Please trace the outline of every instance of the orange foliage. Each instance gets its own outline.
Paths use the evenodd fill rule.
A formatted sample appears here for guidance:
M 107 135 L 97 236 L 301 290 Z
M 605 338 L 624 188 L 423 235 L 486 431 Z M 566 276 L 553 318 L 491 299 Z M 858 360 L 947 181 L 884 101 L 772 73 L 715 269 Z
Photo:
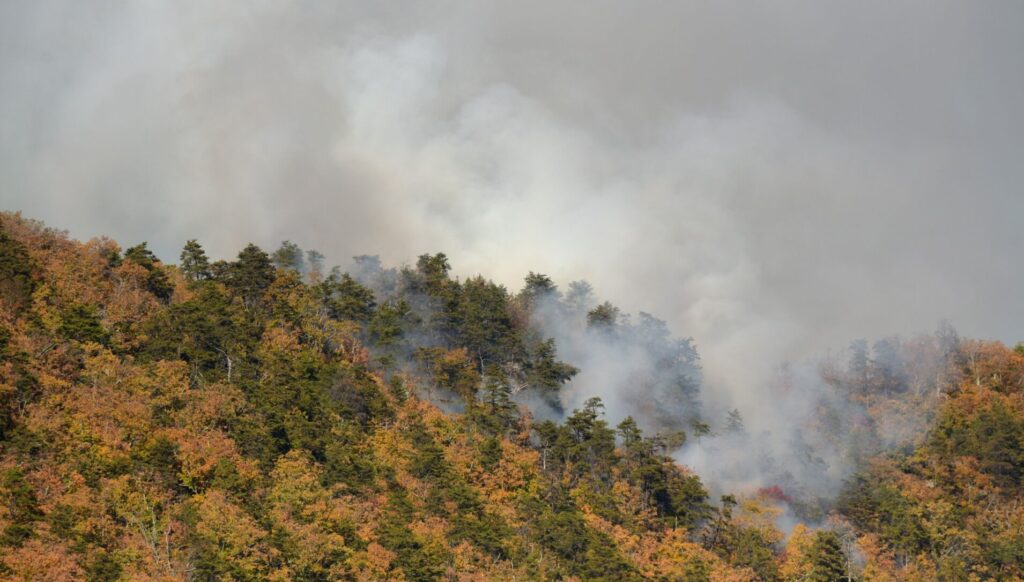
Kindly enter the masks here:
M 33 539 L 25 543 L 22 547 L 9 550 L 7 554 L 0 557 L 0 562 L 10 573 L 6 580 L 61 582 L 72 582 L 84 579 L 84 573 L 77 563 L 73 556 L 63 544 Z

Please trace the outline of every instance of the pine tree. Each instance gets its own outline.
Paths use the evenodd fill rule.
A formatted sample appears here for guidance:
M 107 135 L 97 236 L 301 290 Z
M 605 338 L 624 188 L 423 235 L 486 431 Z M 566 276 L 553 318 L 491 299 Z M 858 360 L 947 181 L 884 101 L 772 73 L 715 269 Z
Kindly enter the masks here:
M 735 408 L 728 412 L 723 431 L 724 434 L 728 434 L 740 436 L 746 434 L 745 425 L 741 414 L 738 409 Z
M 617 427 L 623 441 L 624 446 L 628 449 L 642 440 L 642 434 L 636 422 L 631 416 L 627 416 Z
M 621 310 L 606 301 L 593 309 L 587 313 L 587 325 L 588 329 L 607 332 L 613 331 L 616 325 L 617 325 Z
M 540 389 L 545 397 L 554 408 L 559 408 L 560 404 L 557 394 L 562 385 L 570 380 L 580 371 L 572 365 L 557 360 L 556 346 L 553 337 L 538 343 L 532 351 L 532 356 L 527 365 L 527 379 L 530 385 Z
M 418 273 L 422 278 L 426 288 L 427 292 L 433 295 L 439 295 L 448 282 L 448 274 L 451 268 L 447 256 L 443 253 L 438 253 L 434 255 L 425 254 L 418 257 L 416 268 Z
M 304 264 L 304 254 L 301 248 L 296 244 L 286 239 L 273 254 L 272 261 L 277 268 L 284 270 L 291 270 L 298 273 L 303 272 Z
M 557 287 L 548 275 L 530 271 L 525 279 L 525 285 L 520 295 L 531 308 L 538 302 L 546 298 L 553 297 L 557 298 L 559 294 Z
M 586 281 L 581 280 L 579 281 L 574 281 L 569 284 L 568 291 L 565 298 L 565 303 L 567 307 L 575 313 L 581 314 L 587 311 L 592 307 L 593 301 L 593 287 Z
M 168 301 L 173 293 L 174 288 L 167 275 L 163 270 L 159 260 L 147 247 L 147 243 L 143 242 L 126 250 L 124 258 L 141 266 L 148 271 L 146 282 L 146 288 L 158 298 L 164 301 Z
M 191 239 L 186 242 L 180 257 L 181 265 L 181 270 L 190 281 L 199 281 L 211 278 L 210 264 L 203 248 L 195 239 Z
M 518 407 L 512 399 L 512 390 L 506 376 L 498 366 L 491 365 L 486 369 L 481 396 L 481 403 L 486 420 L 486 424 L 494 428 L 496 432 L 503 432 L 513 426 L 519 418 Z
M 812 582 L 839 582 L 846 578 L 846 561 L 837 535 L 831 531 L 819 531 L 816 535 L 808 556 L 812 563 L 812 567 L 807 579 Z
M 228 270 L 227 284 L 242 298 L 248 308 L 255 305 L 263 295 L 275 278 L 274 268 L 267 253 L 255 245 L 250 243 L 239 253 L 237 261 L 231 264 Z
M 702 420 L 698 417 L 695 417 L 690 420 L 690 427 L 699 444 L 701 437 L 710 435 L 712 431 L 710 425 Z
M 362 285 L 347 273 L 339 275 L 333 273 L 326 280 L 317 287 L 322 295 L 324 303 L 331 317 L 337 319 L 365 323 L 373 316 L 376 305 L 375 297 L 372 291 Z

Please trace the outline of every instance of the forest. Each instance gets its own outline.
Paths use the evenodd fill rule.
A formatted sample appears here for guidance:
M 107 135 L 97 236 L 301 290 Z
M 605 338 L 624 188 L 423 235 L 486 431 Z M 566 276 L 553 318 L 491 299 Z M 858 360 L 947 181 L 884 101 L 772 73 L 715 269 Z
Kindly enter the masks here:
M 653 314 L 626 314 L 581 280 L 560 289 L 550 277 L 530 271 L 516 291 L 479 276 L 459 279 L 444 253 L 424 254 L 405 266 L 386 266 L 376 256 L 356 256 L 349 266 L 328 268 L 323 255 L 286 241 L 270 252 L 250 243 L 228 261 L 208 257 L 200 241 L 185 241 L 179 257 L 157 258 L 142 241 L 128 247 L 101 236 L 84 242 L 18 213 L 0 213 L 0 577 L 7 580 L 440 580 L 917 581 L 1024 580 L 1024 347 L 960 337 L 948 323 L 921 337 L 854 340 L 843 354 L 783 367 L 768 390 L 786 412 L 710 405 L 696 338 L 679 337 Z

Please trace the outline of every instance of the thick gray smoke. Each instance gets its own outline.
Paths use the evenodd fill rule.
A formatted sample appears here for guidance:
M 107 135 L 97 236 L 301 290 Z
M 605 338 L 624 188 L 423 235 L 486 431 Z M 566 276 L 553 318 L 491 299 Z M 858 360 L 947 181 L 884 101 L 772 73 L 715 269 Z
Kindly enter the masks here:
M 106 234 L 131 244 L 146 239 L 162 258 L 174 260 L 184 240 L 198 237 L 213 255 L 228 257 L 250 240 L 269 247 L 286 238 L 323 252 L 334 263 L 367 252 L 395 265 L 425 252 L 447 252 L 460 275 L 482 273 L 516 288 L 523 272 L 542 271 L 561 281 L 586 278 L 617 306 L 659 314 L 679 333 L 697 338 L 713 408 L 773 409 L 764 387 L 778 363 L 843 346 L 848 339 L 927 329 L 945 316 L 966 334 L 1016 341 L 1022 327 L 1020 249 L 1024 247 L 1024 112 L 1024 6 L 1017 2 L 863 2 L 836 4 L 537 2 L 419 3 L 392 9 L 379 2 L 224 2 L 202 3 L 44 0 L 0 5 L 0 204 L 85 237 Z

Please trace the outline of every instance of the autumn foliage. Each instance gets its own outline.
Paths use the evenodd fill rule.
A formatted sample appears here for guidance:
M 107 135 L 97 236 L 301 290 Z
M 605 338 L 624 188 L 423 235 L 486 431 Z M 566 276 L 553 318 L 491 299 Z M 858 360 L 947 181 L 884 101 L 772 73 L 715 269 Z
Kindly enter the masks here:
M 668 455 L 682 432 L 646 436 L 632 419 L 609 427 L 600 399 L 565 414 L 564 422 L 535 421 L 513 396 L 529 388 L 548 401 L 577 370 L 558 358 L 554 341 L 531 333 L 528 314 L 553 287 L 545 277 L 530 273 L 527 290 L 516 296 L 484 279 L 453 280 L 444 255 L 427 256 L 397 276 L 409 299 L 383 300 L 348 275 L 308 269 L 294 244 L 270 256 L 251 244 L 233 262 L 209 261 L 196 241 L 189 242 L 180 267 L 164 264 L 142 245 L 124 249 L 108 238 L 82 242 L 19 215 L 2 214 L 0 226 L 0 577 L 12 580 L 635 580 L 738 581 L 769 580 L 1015 580 L 1024 574 L 1024 356 L 997 343 L 964 341 L 937 394 L 913 387 L 936 384 L 919 378 L 911 365 L 899 391 L 892 378 L 868 374 L 837 379 L 879 424 L 901 406 L 928 410 L 928 431 L 905 451 L 871 454 L 851 478 L 834 511 L 817 522 L 779 529 L 792 498 L 778 484 L 712 499 L 700 478 Z M 606 304 L 591 316 L 604 334 L 617 314 Z

